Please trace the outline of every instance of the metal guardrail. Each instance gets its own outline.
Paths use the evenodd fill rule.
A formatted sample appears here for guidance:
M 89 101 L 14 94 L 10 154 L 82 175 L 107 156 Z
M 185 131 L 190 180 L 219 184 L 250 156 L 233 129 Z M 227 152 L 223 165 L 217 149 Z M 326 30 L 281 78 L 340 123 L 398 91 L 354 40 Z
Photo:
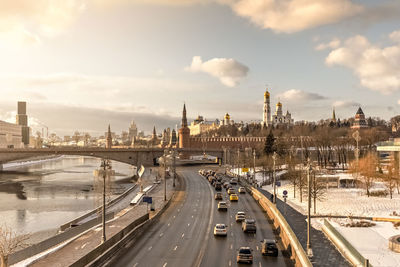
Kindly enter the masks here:
M 355 266 L 359 266 L 372 267 L 372 266 L 367 259 L 363 256 L 361 254 L 354 246 L 329 223 L 328 220 L 324 219 L 324 223 L 322 229 L 325 234 L 345 257 L 348 260 Z

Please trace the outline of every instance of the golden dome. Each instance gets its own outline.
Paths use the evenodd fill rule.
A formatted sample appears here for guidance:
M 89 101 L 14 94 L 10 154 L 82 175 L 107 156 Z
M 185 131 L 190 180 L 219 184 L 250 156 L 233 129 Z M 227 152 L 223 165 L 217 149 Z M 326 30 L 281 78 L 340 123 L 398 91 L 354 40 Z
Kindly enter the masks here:
M 230 119 L 230 115 L 227 113 L 226 112 L 225 119 L 228 120 Z
M 270 94 L 267 90 L 264 94 L 264 97 L 268 97 L 269 99 L 270 95 Z
M 279 102 L 275 105 L 281 107 L 282 107 L 282 103 L 280 102 Z

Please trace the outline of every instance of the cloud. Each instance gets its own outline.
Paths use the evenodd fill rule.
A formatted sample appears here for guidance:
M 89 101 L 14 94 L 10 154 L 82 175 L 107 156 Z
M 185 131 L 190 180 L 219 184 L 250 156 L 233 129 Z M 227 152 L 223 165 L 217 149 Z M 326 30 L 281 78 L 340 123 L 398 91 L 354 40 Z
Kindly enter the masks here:
M 295 89 L 291 89 L 291 90 L 286 91 L 276 96 L 279 98 L 289 101 L 305 101 L 322 100 L 327 98 L 323 96 L 316 93 L 305 92 L 305 91 Z
M 326 43 L 322 43 L 318 44 L 315 48 L 315 50 L 322 51 L 320 50 L 325 50 L 329 48 L 332 49 L 334 49 L 340 46 L 341 42 L 338 38 L 335 38 L 330 41 L 331 42 Z
M 249 70 L 249 68 L 241 63 L 231 58 L 214 58 L 210 60 L 203 62 L 200 56 L 194 56 L 192 60 L 191 66 L 185 68 L 186 71 L 193 72 L 202 72 L 207 73 L 214 77 L 219 78 L 220 82 L 225 85 L 229 87 L 233 87 L 239 84 L 242 79 L 246 77 Z
M 393 42 L 400 43 L 400 29 L 399 31 L 395 31 L 390 34 L 389 37 Z
M 372 90 L 378 91 L 384 94 L 389 94 L 399 90 L 400 88 L 400 43 L 391 46 L 381 47 L 370 43 L 366 37 L 358 35 L 347 40 L 339 47 L 330 52 L 325 61 L 328 66 L 343 66 L 352 70 L 359 79 L 361 85 Z M 396 38 L 398 32 L 395 32 L 390 35 L 392 38 Z
M 36 43 L 40 42 L 40 36 L 51 37 L 61 32 L 73 22 L 74 22 L 86 7 L 86 0 L 66 0 L 62 1 L 44 0 L 37 0 L 33 1 L 29 0 L 19 0 L 17 1 L 2 1 L 0 12 L 0 31 L 1 39 L 25 44 L 28 43 Z
M 349 100 L 339 100 L 334 102 L 333 101 L 332 106 L 336 108 L 339 107 L 344 108 L 357 107 L 361 105 L 357 102 Z
M 363 12 L 364 8 L 360 5 L 356 4 L 349 0 L 267 0 L 263 1 L 259 0 L 243 0 L 233 1 L 233 0 L 228 3 L 237 15 L 250 19 L 255 24 L 265 29 L 270 29 L 276 32 L 283 33 L 292 33 L 319 26 L 338 22 L 345 18 L 347 18 Z

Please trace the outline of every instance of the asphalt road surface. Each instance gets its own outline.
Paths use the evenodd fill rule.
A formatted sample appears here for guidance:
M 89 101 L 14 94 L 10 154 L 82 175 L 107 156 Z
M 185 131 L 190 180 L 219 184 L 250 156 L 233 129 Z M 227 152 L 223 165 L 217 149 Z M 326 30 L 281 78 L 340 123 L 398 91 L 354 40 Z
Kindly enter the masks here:
M 285 258 L 280 251 L 278 257 L 261 256 L 261 245 L 260 241 L 264 238 L 275 238 L 272 229 L 260 207 L 259 207 L 249 194 L 239 194 L 239 201 L 230 203 L 225 188 L 221 190 L 228 205 L 228 212 L 217 211 L 217 205 L 218 201 L 214 200 L 215 190 L 206 179 L 198 174 L 198 168 L 188 167 L 179 169 L 180 175 L 185 179 L 186 187 L 186 195 L 175 200 L 167 211 L 161 216 L 159 221 L 149 230 L 121 257 L 117 261 L 112 263 L 113 266 L 146 267 L 169 267 L 202 266 L 206 267 L 237 266 L 236 259 L 236 250 L 242 246 L 250 246 L 253 250 L 253 266 L 293 266 L 289 259 Z M 256 219 L 257 234 L 246 234 L 242 232 L 241 224 L 235 222 L 235 215 L 237 211 L 245 211 L 248 218 Z M 218 223 L 228 224 L 228 237 L 214 237 L 213 232 L 214 226 Z

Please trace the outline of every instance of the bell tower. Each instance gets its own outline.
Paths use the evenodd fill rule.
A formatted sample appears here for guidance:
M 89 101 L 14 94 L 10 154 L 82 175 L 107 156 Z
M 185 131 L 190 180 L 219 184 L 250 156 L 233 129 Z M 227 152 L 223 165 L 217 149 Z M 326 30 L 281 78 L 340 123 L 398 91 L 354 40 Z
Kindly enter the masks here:
M 268 92 L 268 88 L 267 88 L 265 93 L 264 94 L 264 98 L 263 115 L 263 125 L 268 126 L 272 125 L 271 124 L 271 116 L 270 99 L 270 93 Z

